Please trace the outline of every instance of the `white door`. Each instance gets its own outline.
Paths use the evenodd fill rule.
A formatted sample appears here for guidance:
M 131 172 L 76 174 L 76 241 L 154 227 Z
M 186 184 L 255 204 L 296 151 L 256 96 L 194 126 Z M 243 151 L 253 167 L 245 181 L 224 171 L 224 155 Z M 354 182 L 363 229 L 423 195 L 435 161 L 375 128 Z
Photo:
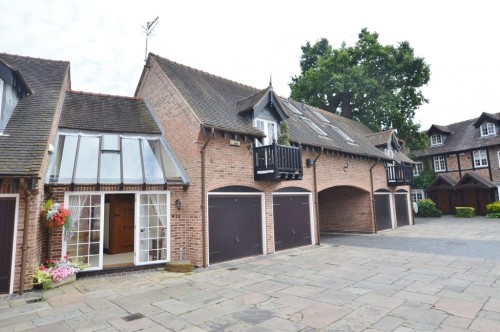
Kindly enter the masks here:
M 277 134 L 277 122 L 273 121 L 266 120 L 260 119 L 256 119 L 256 126 L 266 134 L 266 136 L 263 140 L 263 144 L 261 144 L 257 139 L 256 144 L 257 147 L 264 145 L 271 145 L 275 139 L 276 141 L 278 137 Z
M 169 208 L 170 196 L 168 192 L 160 192 L 156 193 L 140 193 L 136 194 L 135 242 L 135 255 L 134 264 L 141 265 L 159 262 L 165 262 L 170 260 L 170 231 Z
M 88 265 L 87 270 L 93 270 L 102 269 L 103 263 L 103 236 L 104 194 L 100 193 L 66 193 L 65 201 L 65 205 L 71 212 L 71 217 L 74 223 L 74 229 L 72 237 L 65 242 L 65 247 L 63 251 L 63 256 L 67 255 L 71 258 L 78 258 Z

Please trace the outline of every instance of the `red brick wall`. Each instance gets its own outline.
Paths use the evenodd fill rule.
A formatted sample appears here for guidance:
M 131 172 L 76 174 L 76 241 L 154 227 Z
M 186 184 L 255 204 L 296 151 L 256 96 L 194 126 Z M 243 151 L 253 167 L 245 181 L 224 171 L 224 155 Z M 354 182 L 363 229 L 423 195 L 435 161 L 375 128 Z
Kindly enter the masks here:
M 319 193 L 319 209 L 320 231 L 340 231 L 373 233 L 372 214 L 372 205 L 370 192 L 365 191 L 352 187 L 341 186 L 327 189 Z

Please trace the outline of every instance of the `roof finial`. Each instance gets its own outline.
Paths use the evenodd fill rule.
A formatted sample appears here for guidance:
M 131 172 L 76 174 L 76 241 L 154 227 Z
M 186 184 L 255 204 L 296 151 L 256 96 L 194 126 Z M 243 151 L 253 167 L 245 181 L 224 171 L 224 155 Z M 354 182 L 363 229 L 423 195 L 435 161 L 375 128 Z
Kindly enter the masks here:
M 272 74 L 270 74 L 269 86 L 272 87 Z

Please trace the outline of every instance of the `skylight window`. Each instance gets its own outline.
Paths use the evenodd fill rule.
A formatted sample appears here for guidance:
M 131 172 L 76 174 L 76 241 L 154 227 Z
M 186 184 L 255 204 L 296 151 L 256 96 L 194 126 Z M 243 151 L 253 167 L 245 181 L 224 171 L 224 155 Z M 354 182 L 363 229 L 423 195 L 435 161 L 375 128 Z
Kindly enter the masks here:
M 324 116 L 319 112 L 314 110 L 311 110 L 319 119 L 325 123 L 331 124 L 330 123 L 330 121 Z
M 354 143 L 354 140 L 351 138 L 340 129 L 339 128 L 332 125 L 330 126 L 342 137 L 348 142 L 350 143 Z
M 314 130 L 320 135 L 325 136 L 329 136 L 326 133 L 313 122 L 309 119 L 307 118 L 302 118 L 305 123 L 309 125 L 309 127 L 310 127 Z
M 282 100 L 281 100 L 289 110 L 298 115 L 302 115 L 304 114 L 300 111 L 290 103 L 286 101 Z

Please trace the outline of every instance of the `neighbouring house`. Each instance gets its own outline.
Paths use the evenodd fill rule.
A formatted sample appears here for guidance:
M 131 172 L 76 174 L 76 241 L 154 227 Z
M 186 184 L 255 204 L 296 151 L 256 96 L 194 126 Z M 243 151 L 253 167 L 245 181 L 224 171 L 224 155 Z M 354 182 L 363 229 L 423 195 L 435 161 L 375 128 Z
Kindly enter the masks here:
M 144 268 L 168 262 L 173 252 L 176 257 L 182 256 L 182 248 L 188 246 L 186 223 L 177 214 L 181 201 L 187 201 L 185 188 L 189 181 L 165 140 L 165 136 L 145 102 L 138 98 L 104 95 L 71 91 L 69 63 L 4 54 L 0 54 L 0 84 L 2 95 L 0 147 L 0 240 L 0 293 L 21 293 L 32 287 L 32 275 L 38 264 L 48 258 L 75 257 L 87 263 L 89 272 L 117 267 Z M 49 230 L 43 226 L 40 211 L 48 198 L 64 204 L 70 210 L 75 226 L 71 239 L 64 238 L 62 228 Z
M 410 188 L 412 181 L 412 161 L 400 153 L 401 145 L 392 131 L 384 143 L 392 153 L 380 151 L 372 141 L 374 133 L 362 124 L 295 101 L 282 98 L 275 93 L 271 84 L 264 89 L 257 89 L 180 64 L 150 53 L 140 79 L 135 95 L 144 99 L 154 113 L 166 138 L 191 182 L 186 189 L 188 198 L 179 214 L 187 225 L 189 242 L 185 255 L 198 266 L 254 255 L 260 255 L 304 245 L 320 244 L 319 232 L 359 232 L 370 233 L 412 223 Z M 277 145 L 283 123 L 288 125 L 290 145 Z
M 54 141 L 66 91 L 70 87 L 69 62 L 46 60 L 0 53 L 0 233 L 0 293 L 24 292 L 25 289 L 31 288 L 34 269 L 45 256 L 45 248 L 47 233 L 39 220 L 39 214 L 44 198 L 44 181 L 49 159 L 50 143 Z
M 433 125 L 426 131 L 429 138 L 428 147 L 424 150 L 414 152 L 416 162 L 413 175 L 418 176 L 426 169 L 431 169 L 436 175 L 435 179 L 427 188 L 413 189 L 412 194 L 414 200 L 430 197 L 435 203 L 437 207 L 445 214 L 456 214 L 455 207 L 459 206 L 474 207 L 477 214 L 486 215 L 486 205 L 498 200 L 500 187 L 500 137 L 498 133 L 500 125 L 500 113 L 492 114 L 483 112 L 478 118 L 450 124 L 445 126 Z

